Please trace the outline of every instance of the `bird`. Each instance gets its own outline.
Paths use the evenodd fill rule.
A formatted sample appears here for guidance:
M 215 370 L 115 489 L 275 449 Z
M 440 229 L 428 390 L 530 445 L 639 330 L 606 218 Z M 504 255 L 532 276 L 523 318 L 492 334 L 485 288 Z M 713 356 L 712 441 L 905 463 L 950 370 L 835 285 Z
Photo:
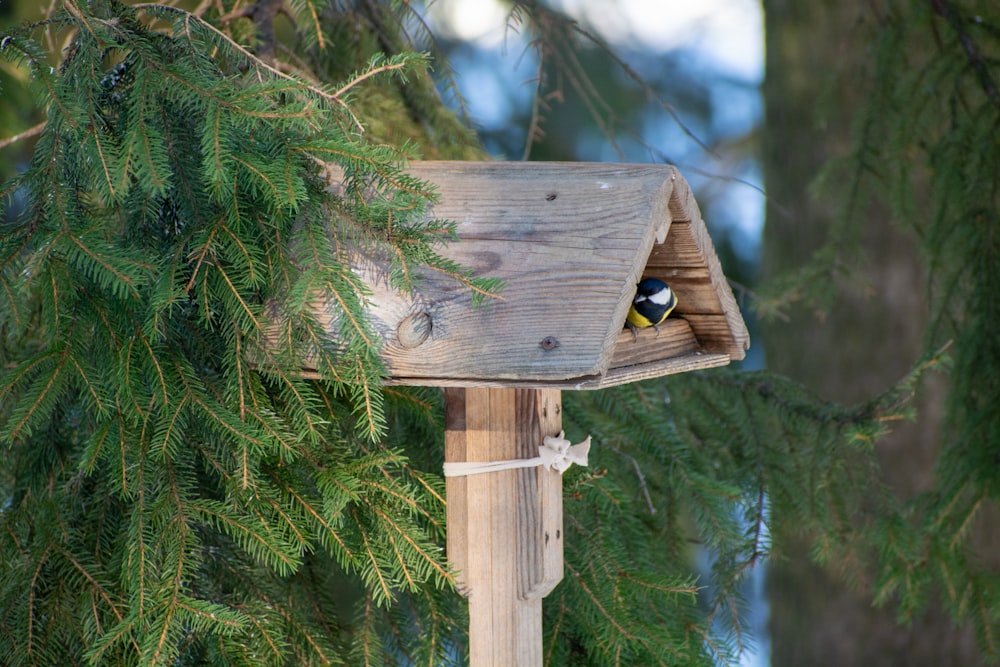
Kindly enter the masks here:
M 677 298 L 665 282 L 656 278 L 645 278 L 638 283 L 636 294 L 628 311 L 626 324 L 632 330 L 634 342 L 638 340 L 638 329 L 653 327 L 659 336 L 659 326 L 677 305 Z

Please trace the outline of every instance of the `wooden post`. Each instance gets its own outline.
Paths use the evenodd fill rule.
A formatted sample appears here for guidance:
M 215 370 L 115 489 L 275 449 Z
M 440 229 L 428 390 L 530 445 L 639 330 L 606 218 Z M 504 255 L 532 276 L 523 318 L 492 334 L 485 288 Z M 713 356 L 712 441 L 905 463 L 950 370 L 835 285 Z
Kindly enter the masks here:
M 562 489 L 561 474 L 539 467 L 446 478 L 448 559 L 459 574 L 462 593 L 469 598 L 470 665 L 474 667 L 495 666 L 539 667 L 543 664 L 541 598 L 548 594 L 563 577 Z M 473 388 L 446 388 L 445 461 L 489 461 L 535 458 L 544 436 L 557 436 L 561 428 L 561 392 L 557 389 Z

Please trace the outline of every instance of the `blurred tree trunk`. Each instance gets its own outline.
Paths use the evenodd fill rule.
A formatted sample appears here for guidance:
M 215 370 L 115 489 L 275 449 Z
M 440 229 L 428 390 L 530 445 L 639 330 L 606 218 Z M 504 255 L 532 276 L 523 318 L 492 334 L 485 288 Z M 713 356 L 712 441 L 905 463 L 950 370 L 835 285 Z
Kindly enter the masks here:
M 771 201 L 765 234 L 764 266 L 765 278 L 800 265 L 827 239 L 834 216 L 835 202 L 812 196 L 809 186 L 826 160 L 849 153 L 854 112 L 866 93 L 856 72 L 865 60 L 874 18 L 870 4 L 832 2 L 766 1 L 767 76 L 764 88 L 766 108 L 764 161 L 766 187 Z M 887 210 L 872 205 L 855 212 L 865 217 L 861 242 L 866 258 L 837 284 L 837 303 L 826 313 L 813 312 L 800 304 L 788 311 L 790 322 L 772 321 L 762 335 L 769 368 L 800 380 L 823 397 L 848 402 L 868 399 L 904 375 L 921 353 L 921 341 L 928 314 L 924 269 L 911 234 L 893 225 Z M 892 606 L 876 609 L 871 604 L 870 573 L 847 573 L 856 583 L 848 587 L 845 578 L 818 568 L 809 562 L 809 537 L 781 528 L 774 538 L 778 558 L 771 560 L 768 587 L 773 667 L 843 665 L 981 665 L 972 630 L 959 628 L 932 601 L 929 611 L 906 627 L 897 624 Z M 886 481 L 900 498 L 907 499 L 929 487 L 936 455 L 945 382 L 936 375 L 925 382 L 917 404 L 919 421 L 902 425 L 876 447 Z

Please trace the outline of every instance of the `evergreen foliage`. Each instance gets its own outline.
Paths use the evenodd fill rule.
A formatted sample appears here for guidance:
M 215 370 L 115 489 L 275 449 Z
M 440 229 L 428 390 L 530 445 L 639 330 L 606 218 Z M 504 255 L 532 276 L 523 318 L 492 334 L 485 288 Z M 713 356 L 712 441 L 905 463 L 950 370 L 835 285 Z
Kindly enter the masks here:
M 331 580 L 355 581 L 361 609 L 386 608 L 402 592 L 421 594 L 452 581 L 440 557 L 440 489 L 406 466 L 401 452 L 381 444 L 386 418 L 376 337 L 364 314 L 366 289 L 347 264 L 351 247 L 385 259 L 387 281 L 404 292 L 423 268 L 449 273 L 479 294 L 490 294 L 496 283 L 473 278 L 434 251 L 453 232 L 450 223 L 422 221 L 433 190 L 400 169 L 409 149 L 366 142 L 346 100 L 352 88 L 372 76 L 401 76 L 424 65 L 417 55 L 374 57 L 339 88 L 295 79 L 262 62 L 201 17 L 167 6 L 67 2 L 42 25 L 29 26 L 3 38 L 4 56 L 29 68 L 47 119 L 28 168 L 4 188 L 29 201 L 21 215 L 4 226 L 0 247 L 4 364 L 0 378 L 0 434 L 5 446 L 2 653 L 11 664 L 234 662 L 252 664 L 334 663 L 355 640 L 343 630 L 355 620 Z M 309 304 L 320 294 L 341 306 L 338 339 L 328 341 Z M 43 28 L 72 45 L 55 69 L 32 37 Z M 343 171 L 342 196 L 329 194 L 322 163 L 337 164 Z M 304 354 L 320 365 L 323 382 L 298 378 Z M 420 603 L 421 617 L 444 620 L 432 598 Z
M 0 229 L 0 654 L 8 664 L 463 664 L 465 608 L 444 561 L 441 397 L 436 390 L 382 388 L 377 336 L 365 316 L 366 287 L 349 268 L 349 253 L 362 251 L 386 265 L 385 280 L 402 292 L 428 270 L 451 276 L 487 300 L 501 286 L 473 276 L 436 253 L 453 229 L 446 221 L 425 221 L 433 187 L 405 175 L 405 159 L 423 157 L 480 157 L 467 123 L 446 110 L 434 85 L 449 89 L 446 62 L 436 82 L 417 46 L 436 51 L 432 37 L 409 3 L 291 2 L 295 28 L 287 44 L 267 31 L 264 13 L 278 4 L 203 3 L 193 12 L 169 5 L 63 1 L 46 20 L 3 35 L 0 56 L 29 70 L 45 126 L 36 139 L 30 165 L 2 188 L 9 205 Z M 819 556 L 849 573 L 868 566 L 873 550 L 884 571 L 882 592 L 903 594 L 904 611 L 925 601 L 930 582 L 952 584 L 959 614 L 991 609 L 995 588 L 972 566 L 961 544 L 965 519 L 995 490 L 987 474 L 973 465 L 992 460 L 987 369 L 967 369 L 970 384 L 955 393 L 954 423 L 964 445 L 951 449 L 947 492 L 900 508 L 880 483 L 872 446 L 893 422 L 906 418 L 909 394 L 943 354 L 930 353 L 897 385 L 862 405 L 838 407 L 783 378 L 734 370 L 690 375 L 594 393 L 565 393 L 565 428 L 598 442 L 589 469 L 566 473 L 566 580 L 545 600 L 546 661 L 554 665 L 713 665 L 734 660 L 749 640 L 742 628 L 739 583 L 770 551 L 770 525 L 785 522 L 813 529 Z M 966 146 L 994 135 L 979 125 L 997 111 L 980 71 L 994 62 L 984 56 L 967 68 L 941 65 L 941 73 L 963 71 L 958 100 L 920 113 L 951 110 Z M 570 23 L 536 2 L 516 4 L 514 16 L 539 34 L 582 92 L 590 89 L 574 72 Z M 954 285 L 942 303 L 942 327 L 966 321 L 974 306 L 980 334 L 996 324 L 976 276 L 966 272 L 936 284 Z M 989 254 L 993 200 L 941 204 L 941 221 L 972 211 L 984 222 L 959 246 L 939 251 Z M 336 340 L 329 339 L 309 306 L 319 293 L 338 306 Z M 960 12 L 940 48 L 971 65 L 962 32 L 973 29 Z M 941 125 L 925 135 L 938 160 L 955 159 L 961 152 Z M 992 158 L 978 154 L 960 178 L 983 178 Z M 340 168 L 343 184 L 333 193 L 326 164 Z M 321 380 L 299 378 L 306 356 Z M 957 173 L 940 174 L 939 188 L 956 187 Z M 943 227 L 926 226 L 926 238 L 940 238 Z M 988 634 L 996 619 L 982 617 L 980 628 Z M 942 266 L 956 267 L 951 256 L 934 256 Z M 956 350 L 956 366 L 975 364 Z
M 829 163 L 815 184 L 815 195 L 839 205 L 828 241 L 800 270 L 772 282 L 759 306 L 767 314 L 800 299 L 824 311 L 835 297 L 837 281 L 850 281 L 855 265 L 879 258 L 859 256 L 872 205 L 893 213 L 893 222 L 912 232 L 925 259 L 928 279 L 921 302 L 928 304 L 932 319 L 924 335 L 925 350 L 946 349 L 949 380 L 945 428 L 930 490 L 885 507 L 876 523 L 850 522 L 835 550 L 828 534 L 820 533 L 816 552 L 825 560 L 850 562 L 854 580 L 868 579 L 876 604 L 894 604 L 902 622 L 913 619 L 938 598 L 959 622 L 972 624 L 987 659 L 1000 658 L 997 611 L 1000 598 L 996 554 L 976 536 L 977 529 L 992 533 L 1000 494 L 996 465 L 1000 454 L 1000 413 L 995 402 L 1000 393 L 1000 235 L 1000 150 L 1000 16 L 994 3 L 952 0 L 900 1 L 870 8 L 864 15 L 870 56 L 861 68 L 835 71 L 865 94 L 854 121 L 851 151 Z

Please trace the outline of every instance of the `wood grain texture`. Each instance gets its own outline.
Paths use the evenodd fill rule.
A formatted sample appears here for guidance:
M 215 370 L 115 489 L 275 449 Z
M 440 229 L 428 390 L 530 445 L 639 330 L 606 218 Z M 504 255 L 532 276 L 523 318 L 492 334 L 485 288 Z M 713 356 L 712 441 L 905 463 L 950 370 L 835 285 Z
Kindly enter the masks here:
M 402 386 L 436 386 L 446 388 L 492 387 L 533 389 L 586 390 L 596 390 L 632 382 L 675 374 L 728 365 L 731 361 L 729 354 L 696 351 L 683 356 L 671 357 L 616 368 L 612 366 L 604 375 L 594 375 L 562 381 L 523 381 L 493 380 L 477 378 L 439 379 L 413 378 L 388 378 L 384 384 Z M 303 378 L 320 379 L 320 375 L 313 371 L 302 371 Z M 627 341 L 631 342 L 631 333 Z
M 597 389 L 669 375 L 728 365 L 731 361 L 730 355 L 723 353 L 711 353 L 695 352 L 684 356 L 669 358 L 622 368 L 611 368 L 606 375 L 587 384 L 578 384 L 574 389 Z
M 468 570 L 468 547 L 469 543 L 468 520 L 468 477 L 446 477 L 446 550 L 448 561 L 452 569 L 457 572 L 460 585 L 460 591 L 465 592 L 465 585 L 462 574 Z M 446 461 L 470 461 L 470 456 L 467 435 L 465 398 L 467 393 L 464 388 L 449 387 L 444 389 L 445 405 L 445 449 L 444 453 Z
M 470 665 L 542 665 L 542 630 L 541 599 L 562 579 L 562 482 L 559 473 L 537 468 L 446 478 L 448 560 L 458 573 L 461 593 L 469 598 Z M 446 461 L 489 461 L 536 457 L 544 435 L 557 435 L 561 427 L 560 391 L 501 388 L 455 388 L 446 390 Z
M 699 341 L 705 350 L 712 352 L 727 352 L 733 360 L 743 359 L 750 344 L 749 334 L 727 280 L 723 272 L 698 206 L 689 186 L 685 180 L 679 178 L 674 184 L 669 203 L 672 231 L 662 245 L 653 247 L 647 260 L 648 271 L 652 271 L 654 266 L 660 266 L 679 283 L 677 314 L 722 315 L 728 329 L 728 334 L 714 329 L 706 331 L 699 329 L 696 319 L 691 321 Z M 711 291 L 703 289 L 706 276 L 700 271 L 684 271 L 699 268 L 707 272 L 707 283 Z M 685 306 L 683 297 L 688 297 L 689 305 Z
M 635 338 L 629 329 L 623 329 L 619 334 L 610 368 L 622 368 L 667 358 L 671 358 L 692 353 L 700 348 L 690 324 L 684 319 L 672 315 L 661 324 L 659 334 L 652 328 L 639 330 Z
M 469 291 L 447 277 L 431 273 L 422 276 L 416 295 L 403 297 L 386 287 L 386 265 L 375 258 L 356 256 L 353 268 L 373 290 L 369 312 L 380 338 L 390 383 L 427 385 L 568 387 L 616 369 L 617 384 L 629 381 L 628 366 L 651 362 L 649 357 L 636 358 L 635 349 L 620 350 L 625 317 L 638 280 L 645 275 L 665 278 L 680 298 L 677 313 L 689 322 L 696 346 L 665 339 L 661 348 L 646 351 L 663 359 L 697 349 L 742 359 L 750 340 L 687 183 L 675 168 L 667 165 L 493 162 L 414 162 L 408 171 L 437 185 L 440 198 L 428 215 L 456 222 L 459 240 L 442 248 L 442 254 L 480 275 L 504 279 L 506 288 L 484 308 L 473 308 Z M 330 332 L 337 331 L 336 308 L 319 300 L 314 307 Z
M 658 230 L 663 235 L 670 221 L 666 211 L 675 171 L 663 166 L 541 163 L 414 162 L 408 171 L 437 185 L 440 199 L 429 212 L 430 217 L 455 221 L 460 241 L 444 246 L 442 254 L 481 275 L 504 279 L 507 287 L 485 308 L 472 308 L 470 292 L 446 276 L 423 274 L 416 298 L 402 298 L 385 287 L 384 268 L 370 258 L 357 261 L 355 269 L 373 289 L 371 315 L 383 341 L 383 355 L 391 375 L 418 378 L 564 379 L 603 372 L 641 270 Z M 419 308 L 431 318 L 431 335 L 414 349 L 399 344 L 397 332 L 399 322 Z M 541 346 L 546 339 L 557 341 L 553 347 Z M 320 313 L 333 314 L 337 309 L 321 308 Z
M 679 300 L 675 313 L 692 323 L 700 345 L 706 350 L 729 353 L 733 359 L 743 359 L 749 346 L 749 335 L 727 281 L 716 258 L 703 224 L 674 222 L 665 244 L 653 246 L 643 275 L 661 278 L 670 285 Z M 702 328 L 702 323 L 712 323 L 711 328 Z
M 522 599 L 544 598 L 563 578 L 562 501 L 562 476 L 558 472 L 539 467 L 517 470 L 518 498 L 518 534 L 522 541 L 519 545 L 518 558 L 518 597 Z M 559 435 L 561 428 L 561 391 L 549 389 L 540 390 L 516 389 L 515 394 L 517 419 L 516 430 L 518 458 L 532 458 L 538 455 L 538 449 L 545 436 Z

